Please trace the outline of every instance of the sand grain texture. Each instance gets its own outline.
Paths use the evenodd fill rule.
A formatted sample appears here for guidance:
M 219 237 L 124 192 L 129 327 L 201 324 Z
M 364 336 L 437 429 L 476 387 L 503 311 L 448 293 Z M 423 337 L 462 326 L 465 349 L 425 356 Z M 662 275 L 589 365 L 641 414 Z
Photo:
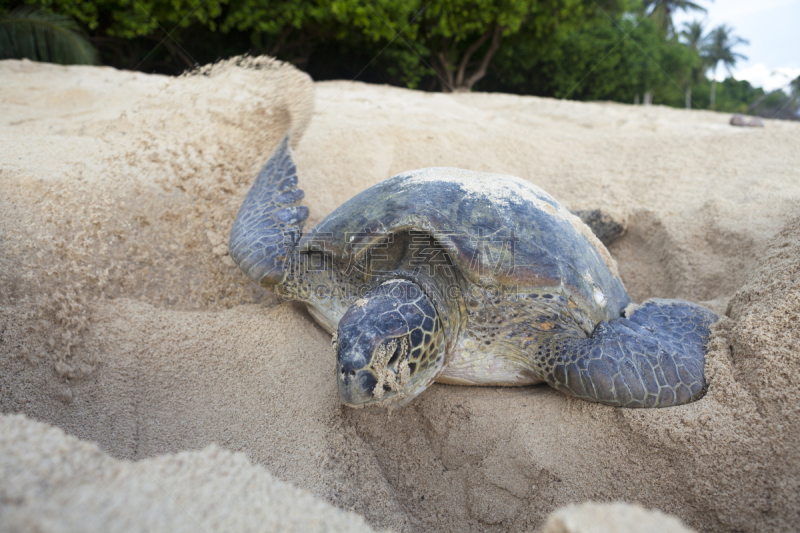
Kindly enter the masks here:
M 606 504 L 586 503 L 579 505 L 570 505 L 555 512 L 549 517 L 543 529 L 543 533 L 693 533 L 674 517 L 665 515 L 656 510 L 646 510 L 636 505 L 620 503 Z
M 66 435 L 59 429 L 30 421 L 19 415 L 0 416 L 3 431 L 0 435 L 0 470 L 3 474 L 3 483 L 0 489 L 0 530 L 7 532 L 46 531 L 51 532 L 104 531 L 148 532 L 155 531 L 186 532 L 206 531 L 343 532 L 373 532 L 358 515 L 338 510 L 307 493 L 275 479 L 261 467 L 255 466 L 242 454 L 226 452 L 214 444 L 198 451 L 159 456 L 134 463 L 111 458 L 96 446 Z
M 796 269 L 800 261 L 800 124 L 766 120 L 765 128 L 731 128 L 726 114 L 488 94 L 432 94 L 347 82 L 316 83 L 282 63 L 259 60 L 256 65 L 223 64 L 193 76 L 170 78 L 91 67 L 63 67 L 15 61 L 1 61 L 0 184 L 0 410 L 22 414 L 99 445 L 93 453 L 99 464 L 130 465 L 119 460 L 172 461 L 184 454 L 215 453 L 223 464 L 246 460 L 336 506 L 362 514 L 372 527 L 408 531 L 526 531 L 544 526 L 548 514 L 570 503 L 626 501 L 672 514 L 697 531 L 785 531 L 800 523 L 799 355 L 796 325 L 800 315 Z M 609 248 L 634 300 L 669 296 L 703 302 L 727 316 L 715 327 L 707 360 L 708 394 L 698 403 L 662 410 L 621 410 L 574 400 L 544 386 L 514 389 L 435 386 L 392 416 L 342 409 L 337 398 L 329 336 L 296 304 L 284 302 L 248 282 L 226 255 L 227 236 L 238 206 L 262 163 L 288 129 L 292 129 L 300 180 L 311 214 L 308 229 L 356 193 L 401 171 L 428 166 L 451 166 L 517 175 L 536 183 L 571 209 L 601 208 L 627 222 L 628 233 Z

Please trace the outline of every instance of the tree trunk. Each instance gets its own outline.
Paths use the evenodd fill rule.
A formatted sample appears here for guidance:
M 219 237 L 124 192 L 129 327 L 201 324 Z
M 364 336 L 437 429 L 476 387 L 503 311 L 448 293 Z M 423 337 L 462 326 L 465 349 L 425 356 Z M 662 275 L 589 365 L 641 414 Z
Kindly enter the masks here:
M 280 35 L 272 47 L 268 55 L 276 57 L 286 39 L 291 32 L 291 27 L 285 29 Z M 263 42 L 261 39 L 261 32 L 259 32 L 259 41 Z M 263 44 L 262 47 L 263 50 Z
M 434 65 L 434 69 L 438 76 L 442 92 L 448 93 L 449 92 L 454 92 L 453 75 L 452 71 L 446 58 L 441 51 L 437 56 L 439 65 Z
M 716 80 L 717 79 L 713 78 L 711 83 L 710 100 L 710 104 L 709 108 L 713 110 L 715 106 L 715 98 Z
M 491 31 L 486 31 L 480 38 L 467 48 L 461 61 L 458 70 L 455 80 L 455 86 L 459 86 L 463 85 L 466 69 L 472 56 L 489 37 L 491 35 Z
M 447 55 L 449 45 L 448 40 L 442 37 L 439 43 L 439 51 L 434 57 L 433 67 L 439 79 L 442 92 L 452 92 L 455 90 L 454 85 L 453 73 L 448 60 Z
M 686 109 L 691 109 L 691 99 L 692 89 L 691 82 L 690 82 L 687 89 L 686 93 L 685 104 Z
M 469 76 L 459 88 L 461 90 L 470 91 L 474 85 L 476 83 L 485 76 L 489 63 L 498 50 L 500 45 L 500 39 L 502 30 L 501 26 L 496 24 L 492 33 L 492 40 L 488 49 L 477 69 Z
M 198 65 L 184 50 L 184 49 L 171 40 L 171 38 L 168 34 L 166 39 L 163 40 L 165 47 L 173 54 L 178 56 L 186 65 L 188 69 L 193 69 Z
M 716 78 L 716 65 L 713 70 L 710 94 L 710 103 L 709 108 L 713 110 L 715 106 L 715 100 Z
M 448 48 L 450 44 L 444 37 L 440 40 L 438 53 L 434 57 L 435 61 L 433 67 L 439 78 L 442 92 L 468 92 L 481 79 L 485 76 L 489 63 L 499 48 L 503 27 L 495 24 L 493 28 L 484 33 L 481 37 L 467 48 L 458 64 L 457 70 L 453 68 L 448 59 Z M 470 65 L 470 60 L 478 50 L 491 36 L 491 41 L 488 49 L 478 65 L 472 73 L 467 72 Z

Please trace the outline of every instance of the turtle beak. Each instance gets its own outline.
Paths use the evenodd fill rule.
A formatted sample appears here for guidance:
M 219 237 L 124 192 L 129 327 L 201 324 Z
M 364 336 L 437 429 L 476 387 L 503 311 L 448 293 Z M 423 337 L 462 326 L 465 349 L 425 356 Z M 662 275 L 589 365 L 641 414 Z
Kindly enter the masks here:
M 375 396 L 379 380 L 373 369 L 375 349 L 387 338 L 402 335 L 408 330 L 407 322 L 395 309 L 394 303 L 383 294 L 361 305 L 354 305 L 345 313 L 337 328 L 336 359 L 336 372 L 339 395 L 343 402 L 351 406 L 361 406 L 372 405 L 383 396 L 384 390 L 382 386 Z
M 426 321 L 432 328 L 435 310 L 420 288 L 411 282 L 404 280 L 393 280 L 378 287 L 356 302 L 345 312 L 338 324 L 335 338 L 337 387 L 342 401 L 351 407 L 384 406 L 414 397 L 406 387 L 415 383 L 411 377 L 417 365 L 409 366 L 411 353 L 410 330 L 416 327 L 420 333 L 418 341 L 422 340 L 421 330 Z
M 360 406 L 374 401 L 373 393 L 377 384 L 378 380 L 369 367 L 372 342 L 364 342 L 363 334 L 354 342 L 349 340 L 347 335 L 337 333 L 338 341 L 335 346 L 336 354 L 336 371 L 338 390 L 340 397 L 343 402 L 352 406 Z
M 374 401 L 373 392 L 377 383 L 375 376 L 368 370 L 352 368 L 352 365 L 344 364 L 337 362 L 338 390 L 340 397 L 343 402 L 352 406 L 359 406 Z

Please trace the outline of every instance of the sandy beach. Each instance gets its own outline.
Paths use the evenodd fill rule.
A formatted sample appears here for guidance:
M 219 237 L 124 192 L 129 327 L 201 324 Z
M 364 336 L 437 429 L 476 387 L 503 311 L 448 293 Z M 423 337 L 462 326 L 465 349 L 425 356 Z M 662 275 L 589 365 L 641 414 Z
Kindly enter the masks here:
M 455 531 L 531 531 L 544 527 L 548 516 L 564 506 L 585 502 L 626 502 L 670 514 L 697 531 L 791 531 L 800 521 L 800 123 L 766 120 L 764 128 L 732 128 L 727 114 L 600 102 L 589 103 L 499 94 L 438 94 L 344 81 L 315 83 L 292 67 L 264 58 L 228 62 L 177 78 L 91 67 L 0 60 L 0 431 L 0 529 L 30 531 L 142 530 Z M 304 309 L 253 285 L 227 256 L 228 234 L 239 205 L 258 171 L 287 130 L 291 132 L 311 227 L 355 194 L 402 171 L 437 165 L 517 175 L 538 185 L 571 209 L 602 209 L 627 225 L 626 234 L 609 247 L 632 299 L 682 298 L 706 305 L 721 315 L 709 342 L 706 364 L 707 395 L 698 402 L 674 408 L 643 410 L 613 408 L 573 399 L 546 386 L 508 388 L 435 385 L 392 415 L 345 409 L 338 399 L 329 336 Z

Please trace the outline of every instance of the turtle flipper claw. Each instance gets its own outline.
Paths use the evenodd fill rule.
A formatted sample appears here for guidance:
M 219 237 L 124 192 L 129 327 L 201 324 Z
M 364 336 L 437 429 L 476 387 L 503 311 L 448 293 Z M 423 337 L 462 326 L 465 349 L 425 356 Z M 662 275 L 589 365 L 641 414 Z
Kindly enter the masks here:
M 706 308 L 686 301 L 651 299 L 640 306 L 628 317 L 600 323 L 590 338 L 557 339 L 551 344 L 548 358 L 535 361 L 539 374 L 554 388 L 583 399 L 610 405 L 630 407 L 664 407 L 683 404 L 700 399 L 704 390 L 704 370 L 705 348 L 710 326 L 717 320 L 717 316 Z
M 304 192 L 297 187 L 296 168 L 293 161 L 287 135 L 278 146 L 257 177 L 240 208 L 230 234 L 229 252 L 232 259 L 248 277 L 265 287 L 271 288 L 281 283 L 285 277 L 287 263 L 291 260 L 309 212 L 307 207 L 295 204 L 304 198 Z

